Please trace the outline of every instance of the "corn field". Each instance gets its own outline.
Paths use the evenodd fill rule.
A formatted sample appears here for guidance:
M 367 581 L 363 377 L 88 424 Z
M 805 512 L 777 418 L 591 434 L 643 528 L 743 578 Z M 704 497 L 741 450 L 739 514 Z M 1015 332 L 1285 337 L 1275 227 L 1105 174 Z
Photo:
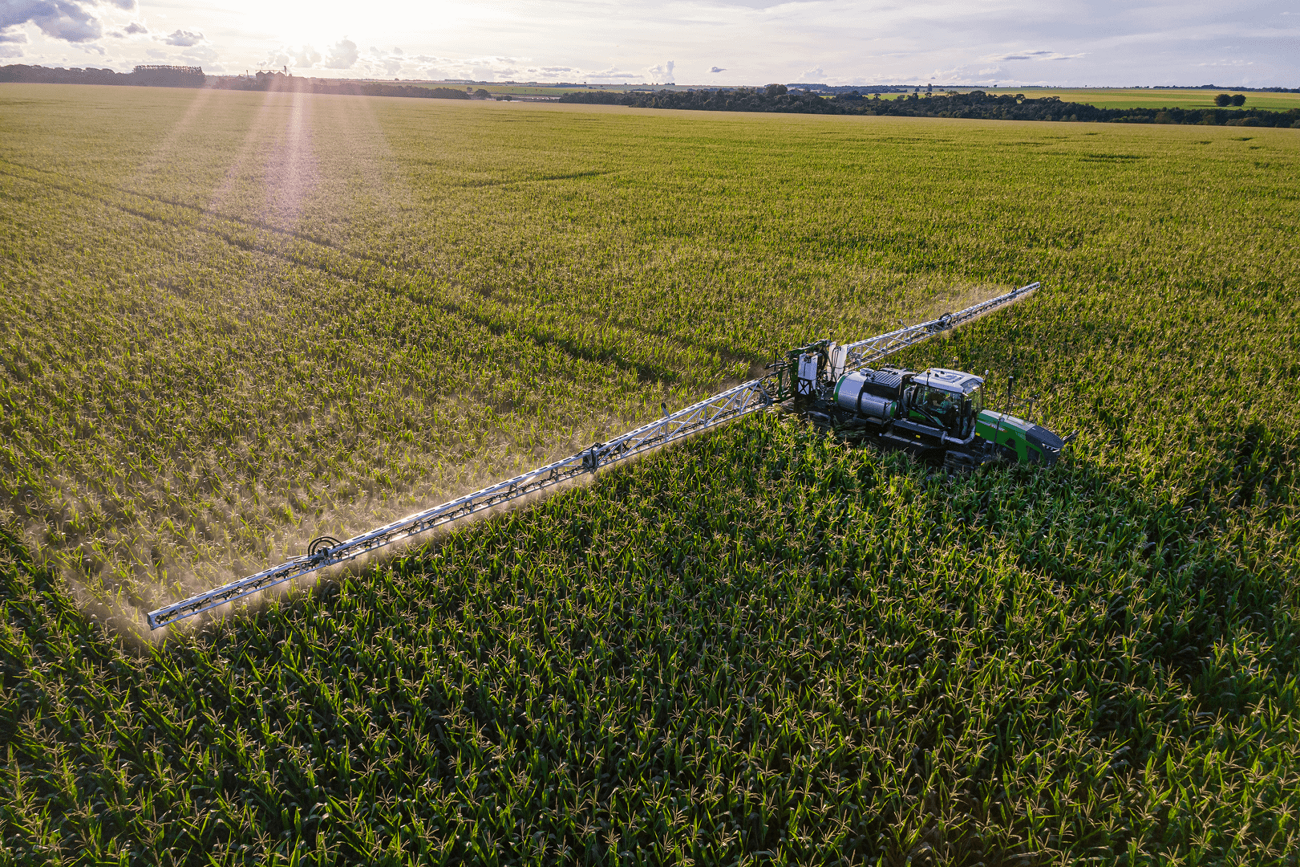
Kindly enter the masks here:
M 14 864 L 242 864 L 1293 864 L 1300 847 L 1300 596 L 1300 348 L 1296 131 L 875 118 L 768 117 L 262 93 L 0 85 L 0 697 L 0 860 Z M 342 536 L 608 436 L 761 370 L 775 353 L 820 337 L 863 338 L 1033 280 L 1045 285 L 1032 299 L 907 352 L 897 363 L 989 372 L 991 394 L 1004 395 L 1008 376 L 1041 423 L 1080 435 L 1059 467 L 994 466 L 960 477 L 824 435 L 783 411 L 768 412 L 600 475 L 595 481 L 155 641 L 140 627 L 143 611 L 300 550 L 319 532 Z

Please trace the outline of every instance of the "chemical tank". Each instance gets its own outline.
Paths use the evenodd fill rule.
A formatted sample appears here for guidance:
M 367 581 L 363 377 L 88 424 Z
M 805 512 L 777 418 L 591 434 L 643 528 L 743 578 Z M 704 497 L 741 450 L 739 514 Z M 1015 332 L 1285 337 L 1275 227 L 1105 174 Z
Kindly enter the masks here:
M 882 422 L 892 420 L 897 414 L 898 402 L 871 394 L 865 390 L 868 381 L 868 374 L 861 372 L 853 372 L 843 376 L 838 380 L 835 390 L 835 401 L 842 408 Z

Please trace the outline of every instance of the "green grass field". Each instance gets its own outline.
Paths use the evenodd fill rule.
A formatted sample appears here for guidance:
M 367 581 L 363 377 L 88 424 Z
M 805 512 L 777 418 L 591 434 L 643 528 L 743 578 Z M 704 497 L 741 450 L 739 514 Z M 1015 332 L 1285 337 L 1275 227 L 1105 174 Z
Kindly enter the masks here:
M 1051 96 L 1059 97 L 1063 101 L 1092 105 L 1101 108 L 1161 108 L 1210 109 L 1215 108 L 1214 98 L 1221 93 L 1244 93 L 1247 99 L 1243 108 L 1263 109 L 1285 111 L 1300 106 L 1300 93 L 1245 92 L 1228 89 L 1206 90 L 1197 88 L 1179 89 L 1112 88 L 989 88 L 988 93 L 1022 93 L 1027 97 L 1036 99 Z
M 1215 109 L 1214 97 L 1220 93 L 1246 93 L 1245 108 L 1286 111 L 1300 106 L 1300 93 L 1246 92 L 1229 89 L 1209 90 L 1197 88 L 1170 89 L 1126 88 L 1058 88 L 993 87 L 980 89 L 993 94 L 1022 94 L 1031 99 L 1055 96 L 1064 101 L 1091 105 L 1102 108 L 1156 108 Z M 563 93 L 596 90 L 613 91 L 646 90 L 651 85 L 597 85 L 577 87 L 556 87 L 488 84 L 472 86 L 474 90 L 485 89 L 491 93 L 519 96 L 542 96 L 557 97 Z M 651 88 L 680 91 L 691 89 L 688 85 L 655 86 Z M 429 86 L 444 86 L 465 89 L 465 85 L 433 81 Z M 881 98 L 886 100 L 904 98 L 910 94 L 882 94 Z M 972 88 L 958 88 L 960 93 Z
M 1022 94 L 1033 100 L 1053 96 L 1063 101 L 1091 105 L 1101 108 L 1158 108 L 1213 109 L 1215 96 L 1221 93 L 1233 94 L 1244 93 L 1246 102 L 1243 108 L 1284 111 L 1300 107 L 1300 93 L 1253 92 L 1228 89 L 1208 90 L 1197 88 L 1170 89 L 1126 88 L 1059 88 L 992 87 L 979 89 L 992 94 Z M 593 85 L 589 87 L 554 87 L 488 84 L 472 86 L 476 90 L 482 88 L 494 94 L 557 97 L 565 93 L 595 90 L 620 91 L 653 89 L 681 91 L 692 89 L 686 85 L 661 86 L 637 85 Z M 882 94 L 881 98 L 887 100 L 906 98 L 910 93 Z M 464 85 L 435 82 L 430 85 L 447 86 L 464 89 Z M 956 88 L 961 93 L 973 88 Z M 947 92 L 947 88 L 940 88 L 935 92 Z
M 1300 758 L 1297 754 L 1300 405 L 1295 131 L 756 115 L 202 91 L 0 86 L 1 505 L 0 853 L 11 863 L 482 863 L 1291 864 L 1300 845 Z M 818 337 L 856 338 L 1036 279 L 1045 285 L 1034 298 L 896 359 L 989 371 L 995 393 L 1012 373 L 1045 424 L 1080 433 L 1072 459 L 1055 469 L 989 468 L 963 478 L 829 439 L 782 412 L 765 414 L 382 561 L 153 642 L 140 635 L 142 610 L 301 546 L 316 532 L 345 533 L 600 438 L 748 374 L 778 350 Z

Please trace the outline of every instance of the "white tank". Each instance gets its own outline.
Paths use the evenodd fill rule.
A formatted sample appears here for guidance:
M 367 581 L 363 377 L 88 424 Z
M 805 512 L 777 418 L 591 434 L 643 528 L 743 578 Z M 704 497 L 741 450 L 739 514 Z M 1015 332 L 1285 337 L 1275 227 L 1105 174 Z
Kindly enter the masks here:
M 840 407 L 868 417 L 884 421 L 893 420 L 897 411 L 897 402 L 870 394 L 863 390 L 868 381 L 866 373 L 854 372 L 841 377 L 837 383 L 835 391 L 835 400 Z

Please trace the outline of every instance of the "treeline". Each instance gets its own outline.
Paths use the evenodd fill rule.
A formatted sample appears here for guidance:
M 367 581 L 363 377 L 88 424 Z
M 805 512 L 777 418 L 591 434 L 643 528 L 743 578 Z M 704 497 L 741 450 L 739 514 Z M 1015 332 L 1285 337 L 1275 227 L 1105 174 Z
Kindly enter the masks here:
M 51 68 L 21 64 L 0 67 L 0 82 L 82 84 L 136 86 L 202 87 L 207 78 L 199 67 L 168 66 L 138 66 L 130 73 L 119 73 L 107 68 Z
M 220 89 L 260 91 L 281 89 L 326 94 L 333 94 L 453 99 L 469 99 L 471 94 L 452 88 L 365 82 L 356 82 L 288 76 L 281 73 L 259 72 L 252 76 L 208 76 L 198 67 L 157 66 L 138 66 L 130 73 L 119 73 L 107 68 L 53 68 L 17 64 L 0 67 L 0 82 L 82 84 L 131 86 L 212 87 Z
M 230 76 L 210 77 L 210 85 L 221 89 L 262 91 L 267 90 L 289 90 L 322 94 L 384 96 L 418 98 L 469 99 L 471 95 L 464 91 L 452 88 L 367 82 L 358 82 L 288 76 L 278 72 L 259 72 L 252 76 Z
M 714 111 L 736 111 L 1017 120 L 1193 124 L 1243 126 L 1300 127 L 1300 109 L 1289 110 L 1146 108 L 1107 109 L 1079 103 L 1065 102 L 1054 96 L 1033 99 L 1018 95 L 999 95 L 982 92 L 912 95 L 890 100 L 854 92 L 825 97 L 803 91 L 791 91 L 781 84 L 767 87 L 693 91 L 577 92 L 561 95 L 559 102 L 620 105 L 633 107 Z

